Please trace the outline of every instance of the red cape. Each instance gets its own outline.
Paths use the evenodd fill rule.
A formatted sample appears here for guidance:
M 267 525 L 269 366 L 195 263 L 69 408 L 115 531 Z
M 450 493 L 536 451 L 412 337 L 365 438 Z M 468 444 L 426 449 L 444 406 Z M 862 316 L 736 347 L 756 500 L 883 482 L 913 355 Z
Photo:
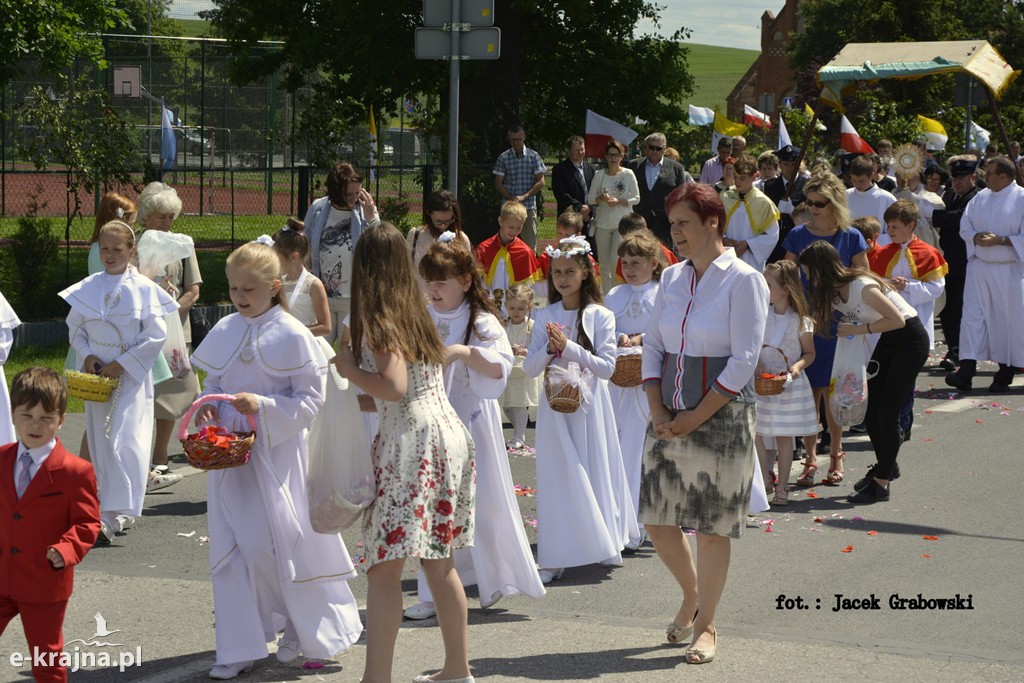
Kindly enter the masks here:
M 941 253 L 936 249 L 922 240 L 914 236 L 908 244 L 907 255 L 910 264 L 911 278 L 921 281 L 931 281 L 945 276 L 948 272 L 948 266 Z M 892 243 L 884 247 L 876 248 L 869 255 L 869 263 L 873 272 L 885 278 L 890 278 L 893 270 L 899 259 L 902 245 L 896 243 Z
M 544 279 L 536 257 L 527 244 L 517 237 L 507 246 L 503 245 L 497 234 L 477 245 L 475 254 L 484 271 L 486 285 L 491 288 L 498 262 L 504 260 L 511 284 L 531 283 Z

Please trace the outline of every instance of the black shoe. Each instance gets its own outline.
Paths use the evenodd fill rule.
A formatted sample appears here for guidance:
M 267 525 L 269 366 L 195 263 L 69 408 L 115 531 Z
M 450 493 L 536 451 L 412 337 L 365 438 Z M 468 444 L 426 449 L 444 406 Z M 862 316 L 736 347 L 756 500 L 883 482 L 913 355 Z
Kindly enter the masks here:
M 972 381 L 970 378 L 966 378 L 956 372 L 952 372 L 946 375 L 945 380 L 946 384 L 959 390 L 964 392 L 968 392 L 972 390 Z
M 850 433 L 864 434 L 868 431 L 865 423 L 863 421 L 862 423 L 850 426 L 849 429 Z
M 957 368 L 956 363 L 948 357 L 944 357 L 938 364 L 938 368 L 950 372 L 954 372 Z
M 847 497 L 848 502 L 856 504 L 871 504 L 879 502 L 886 502 L 890 500 L 890 492 L 888 488 L 883 488 L 872 478 L 865 487 L 856 493 Z
M 855 483 L 853 487 L 855 491 L 860 491 L 866 487 L 874 478 L 875 465 L 870 466 L 866 475 Z M 900 478 L 901 474 L 898 464 L 894 464 L 890 477 L 890 482 Z
M 1010 384 L 994 381 L 988 389 L 989 393 L 1007 393 L 1010 388 Z

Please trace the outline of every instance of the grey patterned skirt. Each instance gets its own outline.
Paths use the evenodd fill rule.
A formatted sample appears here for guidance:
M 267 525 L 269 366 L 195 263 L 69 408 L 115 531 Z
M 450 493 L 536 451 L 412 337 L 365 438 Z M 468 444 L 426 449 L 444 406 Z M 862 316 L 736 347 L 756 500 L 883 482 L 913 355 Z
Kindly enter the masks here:
M 646 525 L 671 525 L 694 529 L 701 533 L 739 538 L 744 527 L 750 499 L 755 457 L 754 443 L 756 412 L 755 403 L 732 401 L 724 406 L 694 432 L 685 438 L 661 440 L 654 436 L 653 425 L 649 424 L 645 441 L 639 508 L 639 521 Z

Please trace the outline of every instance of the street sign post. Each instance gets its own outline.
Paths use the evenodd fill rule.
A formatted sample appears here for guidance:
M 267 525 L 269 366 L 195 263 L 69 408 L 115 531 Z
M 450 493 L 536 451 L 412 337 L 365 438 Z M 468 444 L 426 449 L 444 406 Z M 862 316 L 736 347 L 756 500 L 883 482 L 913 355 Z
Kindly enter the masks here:
M 449 77 L 450 102 L 449 106 L 448 183 L 450 192 L 457 195 L 458 181 L 458 140 L 460 61 L 467 59 L 498 59 L 500 55 L 500 29 L 492 27 L 494 0 L 424 0 L 423 16 L 425 27 L 417 28 L 415 34 L 415 55 L 417 59 L 448 59 L 450 64 Z
M 489 27 L 494 25 L 494 0 L 462 0 L 460 4 L 460 13 L 461 21 L 468 24 L 472 27 Z M 427 27 L 441 27 L 452 22 L 452 5 L 451 0 L 423 0 L 423 25 Z

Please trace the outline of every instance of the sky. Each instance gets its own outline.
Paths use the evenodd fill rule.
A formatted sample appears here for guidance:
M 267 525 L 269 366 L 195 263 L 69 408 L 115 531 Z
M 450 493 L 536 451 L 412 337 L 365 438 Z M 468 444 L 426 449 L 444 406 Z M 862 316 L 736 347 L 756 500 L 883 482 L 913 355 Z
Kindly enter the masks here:
M 707 2 L 703 0 L 653 0 L 666 8 L 661 13 L 661 32 L 668 35 L 682 26 L 692 31 L 688 42 L 700 44 L 756 50 L 760 50 L 760 19 L 765 10 L 770 10 L 777 15 L 785 5 L 785 0 L 727 0 L 716 2 Z
M 667 36 L 682 26 L 692 30 L 689 42 L 701 44 L 757 50 L 760 46 L 760 17 L 767 8 L 778 15 L 786 0 L 727 0 L 716 2 L 709 2 L 705 0 L 653 0 L 666 8 L 662 11 L 661 32 Z M 214 3 L 209 0 L 173 0 L 169 15 L 175 18 L 193 18 L 197 11 L 212 8 Z M 650 26 L 641 25 L 641 31 L 646 32 L 651 30 Z

